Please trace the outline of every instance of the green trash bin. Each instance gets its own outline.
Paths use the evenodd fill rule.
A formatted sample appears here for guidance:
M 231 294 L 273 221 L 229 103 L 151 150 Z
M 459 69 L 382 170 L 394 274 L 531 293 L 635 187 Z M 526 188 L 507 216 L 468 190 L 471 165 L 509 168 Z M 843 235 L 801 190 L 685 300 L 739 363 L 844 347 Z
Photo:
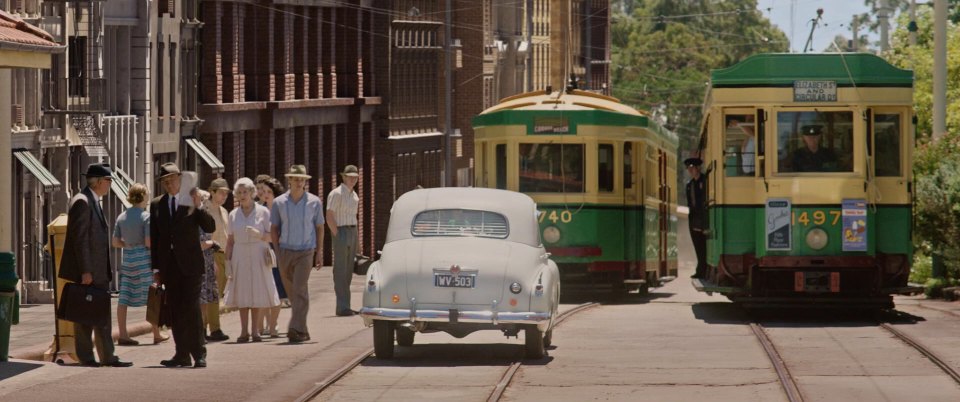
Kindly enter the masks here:
M 8 361 L 10 333 L 10 326 L 18 323 L 19 313 L 19 300 L 17 292 L 17 284 L 19 280 L 16 274 L 15 265 L 15 255 L 11 253 L 0 253 L 0 361 Z

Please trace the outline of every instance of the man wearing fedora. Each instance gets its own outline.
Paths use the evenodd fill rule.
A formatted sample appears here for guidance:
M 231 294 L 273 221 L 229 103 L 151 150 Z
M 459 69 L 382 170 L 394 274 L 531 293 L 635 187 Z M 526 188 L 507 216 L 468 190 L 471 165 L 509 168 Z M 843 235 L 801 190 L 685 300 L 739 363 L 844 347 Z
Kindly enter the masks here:
M 306 183 L 312 176 L 307 174 L 305 165 L 292 165 L 286 175 L 289 191 L 275 198 L 271 211 L 271 231 L 273 246 L 276 251 L 281 278 L 291 303 L 292 311 L 287 336 L 291 343 L 299 343 L 310 339 L 307 323 L 307 315 L 309 308 L 308 280 L 312 268 L 319 270 L 322 265 L 322 253 L 324 217 L 321 200 L 317 196 L 305 191 Z
M 336 315 L 341 316 L 350 316 L 354 314 L 350 304 L 350 284 L 353 274 L 353 265 L 356 252 L 359 197 L 353 190 L 359 179 L 358 167 L 348 164 L 341 173 L 342 181 L 341 185 L 331 191 L 328 196 L 327 202 L 326 221 L 333 237 L 332 242 L 334 257 L 333 273 L 336 298 Z
M 706 195 L 706 181 L 701 172 L 701 168 L 702 160 L 697 157 L 686 158 L 684 163 L 691 178 L 686 185 L 686 191 L 687 205 L 689 209 L 689 216 L 688 220 L 690 233 L 697 258 L 697 265 L 695 273 L 691 278 L 706 278 L 707 271 L 706 256 L 706 236 L 704 231 L 706 220 L 706 207 L 705 203 Z
M 190 366 L 193 357 L 193 366 L 199 368 L 206 367 L 206 349 L 204 345 L 204 331 L 199 300 L 202 279 L 205 269 L 205 261 L 198 237 L 201 230 L 206 233 L 213 233 L 216 228 L 215 220 L 202 206 L 199 192 L 191 190 L 192 201 L 178 199 L 181 185 L 181 172 L 175 163 L 162 164 L 158 173 L 161 187 L 165 194 L 153 199 L 150 205 L 152 250 L 151 258 L 157 282 L 165 285 L 167 292 L 167 302 L 171 307 L 172 327 L 176 351 L 172 359 L 160 361 L 162 365 L 169 367 Z
M 100 204 L 101 198 L 109 192 L 112 181 L 112 172 L 107 164 L 90 164 L 85 174 L 87 185 L 83 190 L 72 198 L 69 209 L 67 230 L 59 274 L 60 278 L 106 290 L 112 278 L 109 256 L 110 240 L 109 229 Z M 82 366 L 93 366 L 128 367 L 133 363 L 120 361 L 114 354 L 110 313 L 109 305 L 105 310 L 96 313 L 107 318 L 105 325 L 95 327 L 74 322 L 75 352 Z M 96 340 L 100 363 L 94 359 L 91 332 Z

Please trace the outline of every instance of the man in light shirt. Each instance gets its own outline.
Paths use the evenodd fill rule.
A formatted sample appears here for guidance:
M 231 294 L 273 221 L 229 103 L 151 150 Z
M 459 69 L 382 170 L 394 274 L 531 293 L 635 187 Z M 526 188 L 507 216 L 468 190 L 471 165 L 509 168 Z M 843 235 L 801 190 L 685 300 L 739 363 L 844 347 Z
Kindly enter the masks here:
M 324 217 L 321 200 L 317 196 L 305 191 L 306 183 L 313 176 L 307 175 L 305 165 L 293 165 L 286 175 L 289 191 L 275 198 L 271 211 L 271 231 L 273 244 L 276 251 L 281 278 L 291 304 L 292 313 L 288 329 L 288 338 L 291 344 L 311 340 L 307 327 L 307 315 L 309 308 L 308 282 L 311 268 L 319 270 L 322 265 L 322 253 Z
M 353 274 L 353 268 L 356 251 L 358 233 L 357 229 L 358 219 L 359 196 L 353 191 L 359 179 L 358 167 L 348 164 L 341 173 L 342 181 L 341 185 L 331 191 L 328 196 L 326 215 L 327 225 L 331 231 L 334 256 L 333 273 L 336 298 L 336 315 L 341 316 L 350 316 L 356 313 L 350 307 L 350 284 Z

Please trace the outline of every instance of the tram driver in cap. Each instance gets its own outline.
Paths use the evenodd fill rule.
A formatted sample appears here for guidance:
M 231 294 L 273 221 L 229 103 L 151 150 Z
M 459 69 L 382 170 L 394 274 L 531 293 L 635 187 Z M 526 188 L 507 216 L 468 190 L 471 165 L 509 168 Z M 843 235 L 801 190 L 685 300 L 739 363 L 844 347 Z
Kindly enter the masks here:
M 805 146 L 795 150 L 791 157 L 793 172 L 828 172 L 837 170 L 837 158 L 832 149 L 821 146 L 822 129 L 822 125 L 806 125 L 802 127 L 803 141 Z
M 707 271 L 706 254 L 706 236 L 704 231 L 706 227 L 706 181 L 701 171 L 702 160 L 697 157 L 686 158 L 684 163 L 691 178 L 686 185 L 686 190 L 687 204 L 689 208 L 689 230 L 695 250 L 697 258 L 697 265 L 695 274 L 690 277 L 701 279 L 706 278 Z

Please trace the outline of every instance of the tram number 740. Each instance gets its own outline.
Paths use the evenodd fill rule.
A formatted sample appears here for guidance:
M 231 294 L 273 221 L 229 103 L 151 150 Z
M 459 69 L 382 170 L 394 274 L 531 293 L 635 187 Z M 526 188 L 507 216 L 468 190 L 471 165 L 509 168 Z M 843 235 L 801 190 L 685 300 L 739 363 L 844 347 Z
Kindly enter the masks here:
M 539 215 L 538 223 L 543 223 L 545 219 L 550 221 L 555 224 L 559 221 L 563 223 L 570 223 L 572 220 L 572 212 L 568 210 L 561 211 L 558 215 L 557 210 L 551 211 L 542 211 Z
M 828 219 L 827 213 L 821 210 L 817 210 L 810 213 L 806 211 L 801 212 L 798 217 L 796 212 L 792 212 L 792 224 L 796 226 L 797 222 L 805 226 L 809 226 L 812 222 L 815 225 L 823 225 Z M 829 215 L 832 220 L 830 225 L 836 226 L 841 218 L 842 212 L 840 211 L 828 211 Z

